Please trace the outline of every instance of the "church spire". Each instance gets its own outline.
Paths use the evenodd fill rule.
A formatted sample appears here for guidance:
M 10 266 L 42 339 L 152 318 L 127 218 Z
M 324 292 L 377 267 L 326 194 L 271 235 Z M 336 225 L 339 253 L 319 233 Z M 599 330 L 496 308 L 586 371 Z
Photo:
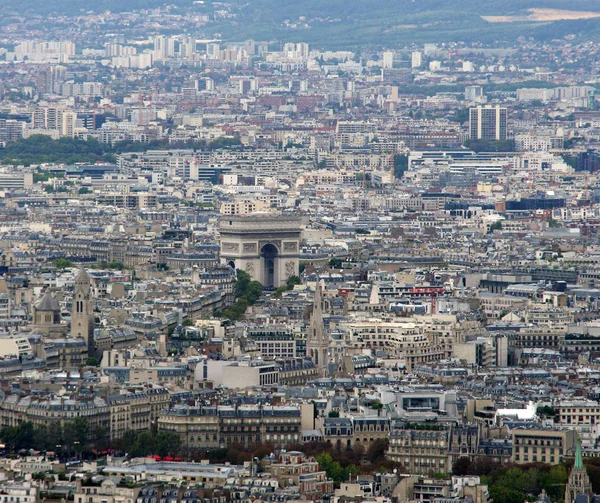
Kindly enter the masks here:
M 306 355 L 311 358 L 317 369 L 321 375 L 326 375 L 328 371 L 329 358 L 328 354 L 329 344 L 329 337 L 324 325 L 323 314 L 323 305 L 321 293 L 321 285 L 317 279 L 313 303 L 313 307 L 306 344 Z
M 575 461 L 573 469 L 576 470 L 583 470 L 584 468 L 582 456 L 581 446 L 581 442 L 578 436 L 577 439 L 576 444 Z
M 313 325 L 318 326 L 324 326 L 323 317 L 322 300 L 320 283 L 319 285 L 318 281 L 316 285 L 315 294 L 313 300 L 313 306 L 312 321 Z
M 565 503 L 574 503 L 578 495 L 585 495 L 589 497 L 592 493 L 592 488 L 591 483 L 583 462 L 580 438 L 577 435 L 576 442 L 575 461 L 565 488 Z

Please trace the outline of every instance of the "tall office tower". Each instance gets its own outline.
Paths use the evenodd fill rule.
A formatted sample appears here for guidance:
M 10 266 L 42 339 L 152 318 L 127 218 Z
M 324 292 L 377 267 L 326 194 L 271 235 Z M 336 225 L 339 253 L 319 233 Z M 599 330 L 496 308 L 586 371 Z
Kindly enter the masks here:
M 479 139 L 491 141 L 507 140 L 507 109 L 499 106 L 479 106 L 470 109 L 469 114 L 469 126 L 471 139 Z
M 385 51 L 383 54 L 383 68 L 385 69 L 389 69 L 393 68 L 394 54 L 392 51 Z
M 422 65 L 422 53 L 419 51 L 413 51 L 411 57 L 411 67 L 414 68 L 420 68 Z
M 483 96 L 483 90 L 482 86 L 477 85 L 474 85 L 470 86 L 466 86 L 464 96 L 465 94 L 465 100 L 468 101 L 475 101 L 479 99 Z

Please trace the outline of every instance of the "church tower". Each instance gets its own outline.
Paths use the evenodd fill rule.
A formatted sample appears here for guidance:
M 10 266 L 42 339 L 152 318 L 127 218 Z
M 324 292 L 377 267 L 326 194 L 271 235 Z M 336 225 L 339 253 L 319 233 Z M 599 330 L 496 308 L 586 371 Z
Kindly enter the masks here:
M 578 436 L 576 446 L 575 461 L 566 486 L 564 499 L 565 503 L 574 503 L 577 496 L 580 495 L 585 495 L 589 497 L 593 494 L 590 480 L 583 463 L 580 440 Z
M 313 305 L 313 309 L 306 344 L 306 350 L 307 356 L 311 358 L 321 376 L 328 375 L 328 369 L 329 359 L 328 355 L 329 343 L 329 337 L 325 329 L 323 318 L 323 306 L 321 294 L 321 288 L 319 282 L 317 282 Z
M 88 353 L 93 354 L 95 350 L 93 338 L 94 326 L 94 319 L 90 277 L 82 267 L 75 279 L 74 295 L 72 304 L 71 323 L 71 337 L 82 337 L 85 341 L 88 347 Z

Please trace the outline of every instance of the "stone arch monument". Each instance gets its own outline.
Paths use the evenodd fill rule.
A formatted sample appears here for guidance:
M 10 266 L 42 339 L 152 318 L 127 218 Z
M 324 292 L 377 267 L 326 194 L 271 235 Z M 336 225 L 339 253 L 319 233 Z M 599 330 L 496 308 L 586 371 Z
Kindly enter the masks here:
M 267 215 L 259 216 L 223 216 L 219 222 L 220 240 L 220 260 L 222 264 L 246 271 L 253 279 L 259 281 L 265 288 L 276 288 L 284 284 L 290 276 L 299 274 L 299 249 L 301 237 L 300 218 L 297 216 Z

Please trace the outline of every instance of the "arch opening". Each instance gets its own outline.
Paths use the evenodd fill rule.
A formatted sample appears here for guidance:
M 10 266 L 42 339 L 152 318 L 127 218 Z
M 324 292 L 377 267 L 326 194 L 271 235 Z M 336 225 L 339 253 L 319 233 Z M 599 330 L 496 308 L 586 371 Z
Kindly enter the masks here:
M 268 243 L 262 247 L 260 253 L 263 265 L 263 286 L 274 289 L 276 280 L 276 266 L 279 252 L 276 246 L 270 243 Z

